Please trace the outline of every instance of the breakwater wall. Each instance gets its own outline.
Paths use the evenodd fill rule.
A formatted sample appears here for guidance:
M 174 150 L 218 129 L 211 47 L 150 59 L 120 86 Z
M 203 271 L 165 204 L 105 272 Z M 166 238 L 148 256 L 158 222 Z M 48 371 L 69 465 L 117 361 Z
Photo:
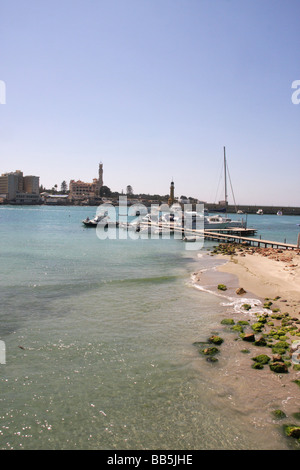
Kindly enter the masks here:
M 256 214 L 258 209 L 262 209 L 264 214 L 274 214 L 276 215 L 278 211 L 282 211 L 283 215 L 291 215 L 300 216 L 300 207 L 294 207 L 272 206 L 264 206 L 242 205 L 237 206 L 231 205 L 227 205 L 227 213 L 236 213 L 237 210 L 240 210 L 248 214 Z M 224 211 L 224 206 L 216 204 L 211 204 L 207 203 L 205 206 L 209 212 L 220 212 Z

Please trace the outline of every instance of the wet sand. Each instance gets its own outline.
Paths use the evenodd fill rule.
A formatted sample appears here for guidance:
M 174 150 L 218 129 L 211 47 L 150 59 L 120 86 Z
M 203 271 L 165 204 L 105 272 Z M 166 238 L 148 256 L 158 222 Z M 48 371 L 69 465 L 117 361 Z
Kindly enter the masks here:
M 266 298 L 274 299 L 280 297 L 273 306 L 279 308 L 293 316 L 300 318 L 300 250 L 281 250 L 269 248 L 239 247 L 233 254 L 217 255 L 228 262 L 221 265 L 216 269 L 220 272 L 231 274 L 237 277 L 238 286 L 243 288 L 245 291 L 250 292 L 263 299 Z
M 211 257 L 212 262 L 209 268 L 205 268 L 193 273 L 192 280 L 195 288 L 219 296 L 221 304 L 225 307 L 223 319 L 233 320 L 236 326 L 241 320 L 249 323 L 244 328 L 244 334 L 253 334 L 252 325 L 259 320 L 260 315 L 267 315 L 270 323 L 254 334 L 256 341 L 265 337 L 268 344 L 264 345 L 242 340 L 239 332 L 233 332 L 231 328 L 220 321 L 220 326 L 212 333 L 219 335 L 224 339 L 217 362 L 218 366 L 212 368 L 211 373 L 221 393 L 228 394 L 228 399 L 237 412 L 248 416 L 254 433 L 260 431 L 264 435 L 272 434 L 274 439 L 271 449 L 299 449 L 299 442 L 294 439 L 287 440 L 284 436 L 283 427 L 291 423 L 299 427 L 299 422 L 295 417 L 300 408 L 299 389 L 300 370 L 294 365 L 299 363 L 299 355 L 295 358 L 295 351 L 300 352 L 299 345 L 292 349 L 294 341 L 298 343 L 300 330 L 300 250 L 294 252 L 269 249 L 260 249 L 237 245 L 218 245 L 213 251 L 204 255 Z M 286 333 L 286 340 L 289 346 L 282 356 L 273 352 L 272 346 L 284 338 L 269 335 L 271 330 L 278 331 L 283 324 L 273 314 L 277 309 L 279 318 L 283 315 L 295 329 L 292 334 Z M 253 368 L 254 358 L 266 354 L 270 359 L 270 365 L 284 360 L 291 363 L 285 373 L 281 371 L 273 372 L 268 365 L 259 370 Z M 274 417 L 274 410 L 282 411 L 285 417 L 277 421 Z M 264 306 L 266 299 L 272 300 L 270 310 Z M 218 284 L 225 284 L 226 291 L 218 290 Z M 251 306 L 249 310 L 244 309 L 245 304 Z M 268 448 L 264 442 L 262 436 L 262 447 Z M 237 292 L 242 287 L 243 293 Z M 208 361 L 206 367 L 212 366 Z

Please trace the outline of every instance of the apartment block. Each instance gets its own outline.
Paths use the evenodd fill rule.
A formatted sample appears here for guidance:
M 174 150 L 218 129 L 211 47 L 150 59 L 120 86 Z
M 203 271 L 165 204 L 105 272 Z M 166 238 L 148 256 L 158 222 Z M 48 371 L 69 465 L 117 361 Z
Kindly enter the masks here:
M 23 176 L 23 171 L 18 170 L 10 173 L 5 173 L 0 176 L 0 197 L 9 202 L 20 204 L 29 204 L 38 203 L 40 198 L 39 195 L 39 177 L 35 176 Z

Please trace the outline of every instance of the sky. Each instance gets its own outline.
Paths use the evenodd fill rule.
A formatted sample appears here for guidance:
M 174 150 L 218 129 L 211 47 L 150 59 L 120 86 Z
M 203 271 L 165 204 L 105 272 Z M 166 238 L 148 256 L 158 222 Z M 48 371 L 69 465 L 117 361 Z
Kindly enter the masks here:
M 98 176 L 98 163 L 103 162 L 104 182 L 112 191 L 125 191 L 127 185 L 131 185 L 135 193 L 168 195 L 171 179 L 175 184 L 175 196 L 194 197 L 202 201 L 213 202 L 224 199 L 223 160 L 224 146 L 236 204 L 300 206 L 300 105 L 292 102 L 292 83 L 300 79 L 300 0 L 16 0 L 0 0 L 0 83 L 5 84 L 5 101 L 0 103 L 0 174 L 21 169 L 25 175 L 38 175 L 43 187 L 50 188 L 72 179 L 90 182 Z M 233 203 L 233 196 L 229 185 L 229 203 Z

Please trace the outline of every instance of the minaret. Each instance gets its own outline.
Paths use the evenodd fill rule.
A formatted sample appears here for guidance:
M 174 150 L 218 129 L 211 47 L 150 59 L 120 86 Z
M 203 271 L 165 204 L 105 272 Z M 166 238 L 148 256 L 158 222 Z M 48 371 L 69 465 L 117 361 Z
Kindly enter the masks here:
M 99 173 L 98 171 L 99 176 L 98 180 L 99 186 L 100 189 L 103 185 L 103 165 L 101 162 L 99 165 Z
M 101 188 L 103 185 L 103 164 L 101 163 L 99 164 L 98 175 L 98 179 L 96 179 L 94 180 L 96 184 L 95 187 L 95 196 L 98 197 L 100 196 L 100 192 Z
M 172 179 L 170 189 L 170 196 L 168 200 L 168 205 L 171 206 L 173 205 L 175 200 L 174 195 L 174 183 Z

